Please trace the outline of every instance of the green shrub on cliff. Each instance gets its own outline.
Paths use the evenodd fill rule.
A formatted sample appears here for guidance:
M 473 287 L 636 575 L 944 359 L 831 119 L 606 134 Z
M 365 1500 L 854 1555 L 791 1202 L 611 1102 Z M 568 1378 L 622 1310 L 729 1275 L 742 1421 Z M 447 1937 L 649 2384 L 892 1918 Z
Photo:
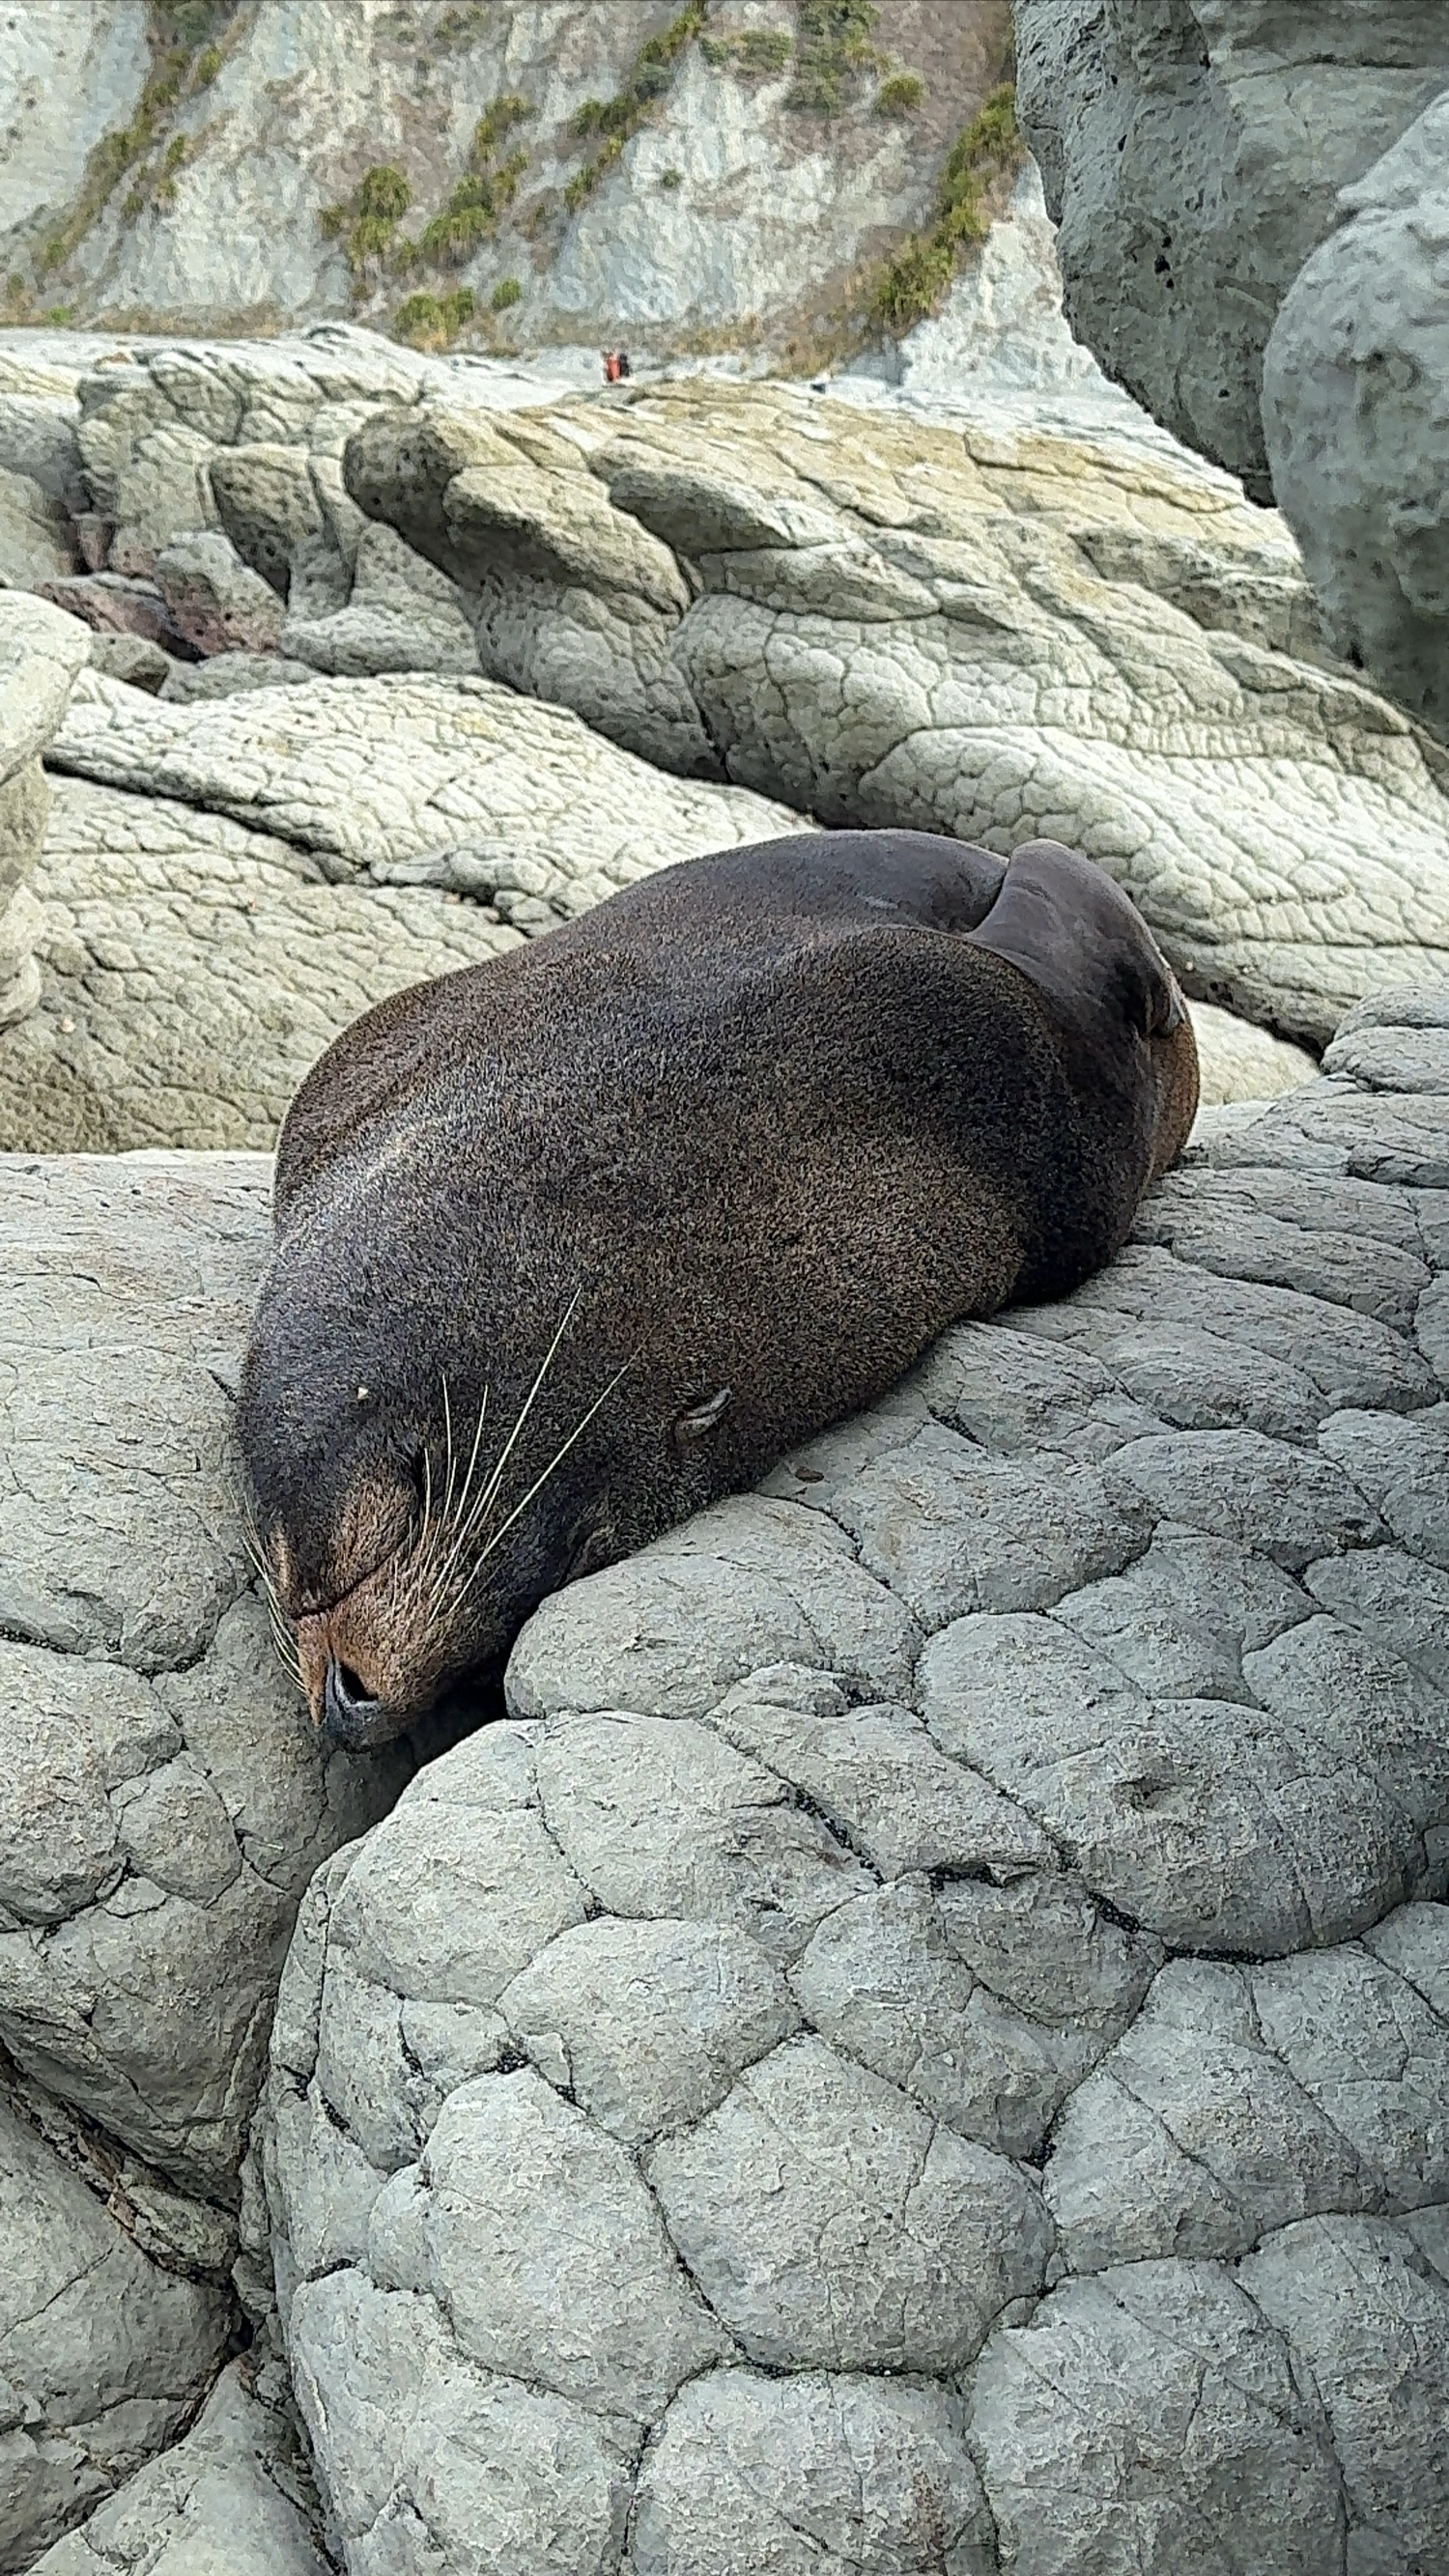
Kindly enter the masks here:
M 423 290 L 407 298 L 394 316 L 393 329 L 395 336 L 421 349 L 442 349 L 447 347 L 476 312 L 476 298 L 471 288 L 463 286 L 440 295 Z
M 989 182 L 1018 168 L 1025 151 L 1015 119 L 1013 86 L 1005 82 L 991 92 L 978 114 L 957 137 L 937 183 L 935 216 L 929 229 L 912 235 L 882 268 L 869 301 L 872 321 L 897 337 L 938 309 L 953 281 L 963 248 L 983 239 L 990 223 L 985 201 Z
M 640 48 L 630 72 L 620 90 L 609 100 L 593 98 L 584 101 L 571 120 L 577 138 L 603 137 L 600 148 L 562 191 L 565 204 L 571 212 L 583 204 L 609 169 L 617 163 L 629 141 L 651 117 L 657 105 L 671 87 L 680 58 L 688 44 L 702 34 L 707 22 L 709 0 L 690 0 L 668 26 Z

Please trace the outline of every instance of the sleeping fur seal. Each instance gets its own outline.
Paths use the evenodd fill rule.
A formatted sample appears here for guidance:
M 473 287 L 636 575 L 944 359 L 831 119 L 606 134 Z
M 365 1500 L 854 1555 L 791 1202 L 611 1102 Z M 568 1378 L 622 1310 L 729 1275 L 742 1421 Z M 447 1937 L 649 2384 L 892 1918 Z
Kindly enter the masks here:
M 1069 1290 L 1121 1246 L 1145 1186 L 1176 1157 L 1196 1110 L 1192 1029 L 1172 975 L 1129 899 L 1084 856 L 1042 841 L 1001 858 L 940 836 L 885 831 L 802 836 L 687 862 L 649 877 L 536 944 L 394 996 L 346 1030 L 303 1082 L 282 1129 L 275 1184 L 276 1243 L 245 1360 L 238 1424 L 273 1601 L 293 1631 L 313 1715 L 341 1743 L 376 1744 L 408 1728 L 451 1683 L 496 1664 L 542 1597 L 763 1475 L 794 1444 L 878 1397 L 951 1321 Z

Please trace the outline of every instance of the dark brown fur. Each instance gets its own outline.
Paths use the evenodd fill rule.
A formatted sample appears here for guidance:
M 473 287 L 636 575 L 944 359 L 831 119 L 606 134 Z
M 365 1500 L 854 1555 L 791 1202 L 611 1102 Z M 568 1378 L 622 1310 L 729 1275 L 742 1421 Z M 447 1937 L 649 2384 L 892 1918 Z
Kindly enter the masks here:
M 400 993 L 345 1031 L 301 1086 L 282 1133 L 276 1180 L 277 1245 L 247 1356 L 239 1423 L 262 1540 L 315 1712 L 343 1741 L 376 1742 L 407 1727 L 449 1682 L 499 1659 L 542 1596 L 760 1476 L 799 1440 L 878 1397 L 951 1320 L 1068 1289 L 1118 1249 L 1146 1184 L 1181 1147 L 1197 1101 L 1191 1029 L 1167 968 L 1125 896 L 1081 856 L 1036 843 L 1010 861 L 932 835 L 842 833 L 767 844 L 668 869 L 508 958 Z M 563 1336 L 481 1521 L 476 1502 L 559 1328 Z

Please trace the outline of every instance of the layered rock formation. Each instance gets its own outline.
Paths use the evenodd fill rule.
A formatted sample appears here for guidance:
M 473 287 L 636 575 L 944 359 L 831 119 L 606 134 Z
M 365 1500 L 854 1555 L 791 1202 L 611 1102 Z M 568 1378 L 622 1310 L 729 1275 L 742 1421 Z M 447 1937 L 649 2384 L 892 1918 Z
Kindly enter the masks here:
M 1320 1045 L 1351 1002 L 1394 974 L 1442 972 L 1449 957 L 1449 814 L 1434 755 L 1400 714 L 1327 661 L 1294 549 L 1224 483 L 1078 441 L 929 425 L 784 389 L 678 385 L 490 421 L 449 406 L 375 414 L 348 443 L 343 468 L 352 496 L 453 577 L 474 620 L 483 667 L 523 688 L 564 692 L 599 729 L 677 767 L 701 763 L 832 823 L 911 823 L 1008 849 L 1036 833 L 1082 845 L 1128 887 L 1194 995 Z
M 1147 1203 L 1133 1246 L 1063 1305 L 952 1332 L 891 1400 L 791 1459 L 768 1483 L 540 1609 L 510 1663 L 511 1716 L 430 1766 L 383 1824 L 314 1881 L 281 1989 L 264 2139 L 280 2301 L 297 2390 L 350 2571 L 613 2570 L 697 2576 L 822 2566 L 1158 2576 L 1233 2559 L 1288 2575 L 1436 2564 L 1449 2553 L 1449 2471 L 1438 2436 L 1449 2334 L 1448 1526 L 1449 1007 L 1442 988 L 1365 1007 L 1332 1046 L 1323 1083 L 1267 1110 L 1229 1113 Z
M 182 707 L 156 702 L 121 683 L 86 673 L 52 757 L 73 775 L 57 776 L 39 907 L 40 1007 L 0 1042 L 0 1140 L 41 1150 L 271 1146 L 292 1091 L 326 1045 L 360 1012 L 399 987 L 494 956 L 652 869 L 690 855 L 799 828 L 796 815 L 745 790 L 667 778 L 589 731 L 576 717 L 477 679 L 316 680 Z
M 1256 499 L 1275 495 L 1260 409 L 1264 347 L 1277 310 L 1304 261 L 1334 225 L 1337 191 L 1360 177 L 1449 83 L 1449 26 L 1435 0 L 1369 11 L 1344 0 L 1123 0 L 1105 12 L 1094 0 L 1016 0 L 1019 113 L 1041 169 L 1058 239 L 1069 320 L 1106 369 L 1176 436 L 1241 477 Z

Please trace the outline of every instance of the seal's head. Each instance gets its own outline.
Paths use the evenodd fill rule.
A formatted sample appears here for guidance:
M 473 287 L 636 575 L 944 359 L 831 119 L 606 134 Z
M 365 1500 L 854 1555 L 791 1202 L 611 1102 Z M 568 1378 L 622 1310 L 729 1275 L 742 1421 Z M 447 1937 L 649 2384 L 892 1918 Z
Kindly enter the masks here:
M 1012 855 L 995 901 L 971 941 L 1015 964 L 1053 1009 L 1060 1030 L 1082 1060 L 1081 1093 L 1112 1112 L 1115 1153 L 1125 1155 L 1129 1135 L 1138 1138 L 1147 1182 L 1159 1178 L 1176 1160 L 1192 1127 L 1199 1101 L 1199 1065 L 1191 1020 L 1176 978 L 1141 915 L 1118 884 L 1083 853 L 1048 840 L 1022 844 Z
M 321 1292 L 314 1268 L 304 1333 L 297 1331 L 298 1243 L 291 1230 L 286 1261 L 264 1287 L 244 1366 L 237 1428 L 249 1469 L 256 1551 L 280 1648 L 304 1687 L 315 1723 L 339 1745 L 372 1747 L 407 1731 L 458 1678 L 498 1667 L 521 1626 L 546 1593 L 611 1556 L 603 1463 L 591 1459 L 582 1483 L 556 1470 L 588 1456 L 589 1434 L 619 1388 L 618 1371 L 580 1398 L 577 1345 L 560 1358 L 580 1317 L 570 1308 L 543 1346 L 531 1381 L 488 1380 L 446 1316 L 409 1301 L 407 1334 L 383 1328 L 366 1281 L 357 1295 L 345 1281 Z M 594 1499 L 581 1515 L 580 1492 Z

